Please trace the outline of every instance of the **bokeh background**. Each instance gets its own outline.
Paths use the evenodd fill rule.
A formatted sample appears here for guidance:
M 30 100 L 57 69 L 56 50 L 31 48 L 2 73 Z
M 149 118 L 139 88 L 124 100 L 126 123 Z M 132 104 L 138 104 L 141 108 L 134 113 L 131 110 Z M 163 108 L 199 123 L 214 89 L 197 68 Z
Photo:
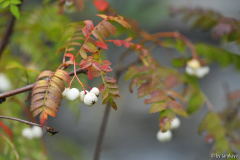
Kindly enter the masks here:
M 204 105 L 197 113 L 188 118 L 181 118 L 181 127 L 173 131 L 173 137 L 171 141 L 167 143 L 161 143 L 157 141 L 156 136 L 159 129 L 158 123 L 159 113 L 149 115 L 149 110 L 150 106 L 144 104 L 143 98 L 138 100 L 135 89 L 133 95 L 128 90 L 129 82 L 125 82 L 122 75 L 119 82 L 119 87 L 121 98 L 115 101 L 118 105 L 118 111 L 111 110 L 102 149 L 101 160 L 206 160 L 210 159 L 210 153 L 212 145 L 206 142 L 204 136 L 197 133 L 198 125 L 208 111 Z M 178 31 L 186 36 L 193 42 L 204 42 L 220 46 L 220 42 L 212 38 L 210 33 L 192 29 L 188 23 L 184 23 L 178 18 L 169 17 L 169 6 L 182 7 L 182 6 L 195 7 L 201 7 L 205 9 L 212 9 L 218 11 L 227 17 L 239 18 L 240 14 L 240 0 L 234 0 L 223 1 L 215 0 L 157 0 L 108 0 L 111 6 L 117 10 L 120 15 L 134 19 L 138 22 L 140 27 L 150 33 L 169 31 Z M 55 118 L 49 118 L 48 124 L 61 131 L 53 137 L 45 134 L 47 149 L 53 160 L 89 160 L 93 159 L 93 155 L 101 122 L 103 117 L 105 106 L 101 105 L 101 99 L 97 104 L 92 107 L 85 106 L 83 103 L 73 102 L 68 102 L 64 100 L 62 104 L 59 112 Z M 222 87 L 227 84 L 231 90 L 240 88 L 239 81 L 240 75 L 232 65 L 223 69 L 217 64 L 210 65 L 210 74 L 200 80 L 200 84 L 203 91 L 212 103 L 217 112 L 226 106 L 226 88 Z M 86 1 L 85 7 L 83 11 L 78 13 L 67 14 L 73 21 L 90 19 L 96 22 L 100 20 L 95 16 L 98 12 L 90 1 Z M 116 47 L 112 45 L 106 53 L 107 57 L 112 63 L 113 70 L 120 55 L 125 49 Z M 154 57 L 160 61 L 163 65 L 170 66 L 170 56 L 162 48 L 158 48 L 153 51 Z M 233 43 L 229 43 L 222 46 L 238 54 L 240 48 Z M 102 83 L 100 78 L 95 78 L 94 80 L 87 82 L 90 87 L 98 86 Z M 32 5 L 40 5 L 42 1 L 27 1 L 22 7 L 26 9 Z M 173 56 L 177 57 L 179 54 L 172 50 Z M 80 88 L 77 84 L 75 87 Z M 134 57 L 129 57 L 130 60 Z

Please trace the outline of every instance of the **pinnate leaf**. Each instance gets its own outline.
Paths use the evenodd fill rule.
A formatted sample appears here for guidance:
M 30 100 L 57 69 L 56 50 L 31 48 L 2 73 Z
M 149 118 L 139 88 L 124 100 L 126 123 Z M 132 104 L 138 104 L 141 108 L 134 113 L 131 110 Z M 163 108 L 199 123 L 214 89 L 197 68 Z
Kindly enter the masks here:
M 39 115 L 41 125 L 45 124 L 48 118 L 48 116 L 52 116 L 54 117 L 56 116 L 56 112 L 58 112 L 58 108 L 59 108 L 62 97 L 62 93 L 65 87 L 63 81 L 70 83 L 70 77 L 69 73 L 63 70 L 57 69 L 54 73 L 50 71 L 44 71 L 38 76 L 38 81 L 34 83 L 33 89 L 31 105 L 30 109 L 32 112 L 33 116 L 36 116 L 40 114 L 40 117 Z M 45 78 L 43 77 L 48 77 L 48 80 L 44 79 L 43 80 L 39 80 L 41 78 Z

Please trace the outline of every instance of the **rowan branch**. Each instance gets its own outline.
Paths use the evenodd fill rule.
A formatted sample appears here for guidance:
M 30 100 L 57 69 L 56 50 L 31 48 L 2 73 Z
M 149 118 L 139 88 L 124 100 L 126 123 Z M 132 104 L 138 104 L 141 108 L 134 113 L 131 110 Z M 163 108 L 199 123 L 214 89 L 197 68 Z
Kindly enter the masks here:
M 18 94 L 31 90 L 34 84 L 30 84 L 30 85 L 25 86 L 21 88 L 16 89 L 11 91 L 0 94 L 0 101 L 5 98 L 8 97 Z M 82 74 L 80 73 L 87 74 L 87 71 L 84 69 L 77 69 L 76 72 L 78 74 Z M 72 76 L 74 75 L 74 71 L 69 72 L 69 75 Z

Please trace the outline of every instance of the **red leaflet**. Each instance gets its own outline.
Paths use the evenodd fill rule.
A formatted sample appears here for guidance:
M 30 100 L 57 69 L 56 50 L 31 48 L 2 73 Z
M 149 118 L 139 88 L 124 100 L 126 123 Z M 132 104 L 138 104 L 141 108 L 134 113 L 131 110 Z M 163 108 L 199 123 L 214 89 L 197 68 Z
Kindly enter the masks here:
M 88 37 L 90 33 L 89 32 L 87 28 L 85 27 L 87 26 L 83 27 L 82 32 L 85 37 Z
M 116 46 L 120 47 L 122 45 L 122 41 L 120 40 L 113 40 L 113 42 Z
M 142 47 L 142 45 L 138 45 L 137 43 L 136 48 L 137 49 L 141 49 Z
M 86 61 L 87 60 L 82 59 L 79 64 L 80 66 L 84 64 Z
M 82 70 L 83 69 L 87 68 L 92 65 L 92 63 L 88 61 L 87 61 L 81 65 Z
M 111 65 L 111 62 L 107 60 L 102 60 L 102 64 L 107 65 Z
M 90 80 L 94 79 L 93 78 L 92 69 L 91 68 L 87 70 L 89 71 L 87 73 Z
M 74 57 L 75 56 L 71 53 L 67 53 L 63 56 L 66 57 L 70 57 L 70 61 L 72 61 Z
M 101 66 L 98 62 L 94 61 L 93 61 L 92 65 L 96 70 L 101 71 Z
M 96 42 L 96 46 L 101 47 L 103 49 L 109 50 L 108 49 L 108 45 L 105 43 L 98 41 Z
M 109 4 L 107 1 L 103 0 L 96 0 L 93 2 L 96 8 L 100 11 L 104 11 L 108 8 Z
M 105 85 L 103 84 L 101 84 L 98 88 L 100 93 L 102 93 L 105 89 Z
M 2 123 L 2 121 L 0 121 L 0 126 L 4 131 L 5 132 L 6 132 L 11 139 L 12 141 L 13 139 L 13 133 L 11 129 L 9 127 Z
M 101 68 L 102 70 L 108 72 L 112 71 L 112 68 L 108 65 L 102 65 Z
M 131 42 L 123 41 L 122 40 L 122 44 L 127 48 L 129 48 L 131 44 Z
M 88 31 L 92 31 L 94 29 L 94 25 L 92 21 L 90 20 L 85 20 L 84 22 L 86 26 L 86 28 Z

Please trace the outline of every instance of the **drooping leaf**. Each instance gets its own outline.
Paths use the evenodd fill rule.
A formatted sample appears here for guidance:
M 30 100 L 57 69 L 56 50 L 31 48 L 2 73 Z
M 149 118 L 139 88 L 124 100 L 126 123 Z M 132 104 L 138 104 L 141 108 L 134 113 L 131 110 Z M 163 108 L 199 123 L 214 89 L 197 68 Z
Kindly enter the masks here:
M 45 124 L 48 118 L 48 116 L 52 116 L 54 117 L 56 116 L 56 112 L 58 112 L 58 108 L 59 108 L 62 97 L 62 93 L 65 87 L 63 81 L 70 83 L 70 78 L 69 73 L 63 70 L 57 69 L 54 73 L 50 71 L 44 71 L 39 75 L 37 79 L 38 81 L 34 84 L 33 89 L 31 105 L 30 109 L 32 112 L 33 116 L 36 116 L 40 114 L 40 121 L 41 125 Z M 42 78 L 43 78 L 45 77 L 48 79 L 38 80 Z

